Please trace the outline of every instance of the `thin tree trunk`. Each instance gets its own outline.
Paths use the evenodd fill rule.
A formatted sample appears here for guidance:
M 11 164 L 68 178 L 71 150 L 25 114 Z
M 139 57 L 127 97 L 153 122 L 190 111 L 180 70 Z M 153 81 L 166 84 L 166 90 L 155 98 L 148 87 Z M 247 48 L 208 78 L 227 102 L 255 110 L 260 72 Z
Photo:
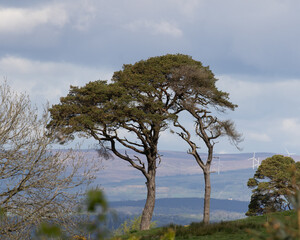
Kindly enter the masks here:
M 155 194 L 156 190 L 155 177 L 155 171 L 154 171 L 147 180 L 146 184 L 147 186 L 147 197 L 144 209 L 142 215 L 141 219 L 140 230 L 147 230 L 149 229 L 155 205 Z
M 205 189 L 204 204 L 203 221 L 204 224 L 208 224 L 209 223 L 210 213 L 210 201 L 211 189 L 210 176 L 210 172 L 209 168 L 204 170 Z
M 298 207 L 297 211 L 298 225 L 298 234 L 300 237 L 300 208 Z

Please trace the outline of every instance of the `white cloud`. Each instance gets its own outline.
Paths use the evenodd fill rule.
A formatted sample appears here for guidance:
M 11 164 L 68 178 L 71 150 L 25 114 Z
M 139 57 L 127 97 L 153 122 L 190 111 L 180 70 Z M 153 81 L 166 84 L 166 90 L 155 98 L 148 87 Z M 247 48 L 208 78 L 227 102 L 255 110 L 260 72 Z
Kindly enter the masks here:
M 270 142 L 271 140 L 271 138 L 265 133 L 249 132 L 246 134 L 244 135 L 246 135 L 245 138 L 249 138 L 249 139 L 261 142 Z
M 100 79 L 107 80 L 111 78 L 113 71 L 103 68 L 97 69 L 64 62 L 45 62 L 16 57 L 17 56 L 7 56 L 0 59 L 0 75 L 7 78 L 8 81 L 14 89 L 20 92 L 26 91 L 32 98 L 35 102 L 39 100 L 44 101 L 48 100 L 51 102 L 57 102 L 61 96 L 65 96 L 68 91 L 70 85 L 83 85 L 88 82 Z
M 265 150 L 277 148 L 286 143 L 296 144 L 300 136 L 297 119 L 300 119 L 300 104 L 299 91 L 300 87 L 299 66 L 300 53 L 299 42 L 300 36 L 299 19 L 300 1 L 268 0 L 264 1 L 252 0 L 245 1 L 233 0 L 224 1 L 216 0 L 162 0 L 158 4 L 151 0 L 106 1 L 102 0 L 54 0 L 26 3 L 26 8 L 8 7 L 0 7 L 0 33 L 1 37 L 0 76 L 6 76 L 13 87 L 21 91 L 25 90 L 35 99 L 45 99 L 56 101 L 67 93 L 70 84 L 81 85 L 90 80 L 110 78 L 111 73 L 123 64 L 140 60 L 152 56 L 179 52 L 189 54 L 207 64 L 220 73 L 217 85 L 222 90 L 230 93 L 230 99 L 239 106 L 234 112 L 230 112 L 223 118 L 229 118 L 237 122 L 237 129 L 245 135 L 244 149 L 248 152 L 250 147 Z M 161 148 L 186 150 L 188 146 L 180 140 L 178 136 L 163 132 L 160 139 Z M 224 145 L 225 139 L 216 145 L 216 150 L 230 152 L 232 148 Z M 113 66 L 112 69 L 97 69 L 99 63 Z M 19 6 L 21 1 L 12 1 L 4 5 Z M 236 75 L 223 73 L 243 73 L 246 75 Z M 33 55 L 36 60 L 29 60 Z M 270 75 L 279 77 L 271 79 Z M 185 123 L 192 122 L 188 119 Z M 290 151 L 298 151 L 291 148 Z
M 180 37 L 182 36 L 182 32 L 176 25 L 171 23 L 167 21 L 163 21 L 157 22 L 145 20 L 138 20 L 125 25 L 124 27 L 132 32 L 145 31 L 150 34 L 157 35 L 169 35 L 175 37 Z
M 230 93 L 229 98 L 239 106 L 233 113 L 229 113 L 228 116 L 237 123 L 237 129 L 243 134 L 245 139 L 241 146 L 244 151 L 259 151 L 282 152 L 285 146 L 289 147 L 295 153 L 300 146 L 298 139 L 300 138 L 300 100 L 299 95 L 300 83 L 300 79 L 268 79 L 262 76 L 252 76 L 224 75 L 217 77 L 220 79 L 217 84 L 218 88 L 222 90 Z
M 98 15 L 100 14 L 93 0 L 73 0 L 65 3 L 64 9 L 67 11 L 70 17 L 70 22 L 74 28 L 80 31 L 88 31 L 90 27 L 95 20 Z
M 221 114 L 219 118 L 226 119 L 232 119 L 236 124 L 236 129 L 243 134 L 244 140 L 240 145 L 243 151 L 271 151 L 275 152 L 275 149 L 283 150 L 284 145 L 289 146 L 297 144 L 300 146 L 297 140 L 300 136 L 300 100 L 299 95 L 300 83 L 300 79 L 275 79 L 272 81 L 261 76 L 255 77 L 228 75 L 216 76 L 220 79 L 217 83 L 218 88 L 223 91 L 229 92 L 231 101 L 240 106 L 233 112 L 230 111 L 226 114 Z M 171 149 L 179 149 L 185 151 L 188 147 L 178 136 L 172 135 L 167 131 L 161 134 L 160 143 L 164 148 Z M 229 144 L 226 138 L 222 138 L 216 145 L 215 151 L 227 151 L 225 152 L 237 151 L 234 147 Z M 193 129 L 193 120 L 181 117 L 190 129 Z M 296 151 L 295 149 L 291 148 L 291 151 Z
M 30 8 L 26 9 L 18 8 L 0 8 L 0 32 L 5 33 L 11 33 L 18 34 L 26 32 L 30 32 L 37 27 L 43 25 L 47 24 L 52 25 L 57 27 L 61 27 L 65 25 L 68 21 L 68 17 L 66 12 L 62 5 L 55 4 L 57 5 L 46 6 L 41 8 Z
M 299 153 L 300 144 L 299 140 L 300 136 L 300 117 L 298 118 L 284 118 L 280 120 L 279 130 L 281 134 L 280 136 L 280 140 L 285 144 L 283 146 L 287 147 L 291 151 Z
M 270 79 L 264 76 L 251 76 L 253 77 L 242 75 L 219 75 L 217 83 L 218 88 L 222 90 L 230 93 L 230 98 L 238 104 L 245 101 L 249 102 L 250 99 L 258 102 L 265 101 L 271 101 L 275 102 L 279 100 L 285 99 L 287 101 L 293 101 L 296 107 L 297 102 L 300 103 L 300 99 L 298 98 L 300 86 L 300 79 L 284 79 L 280 78 Z
M 0 33 L 12 33 L 17 35 L 26 33 L 30 33 L 39 27 L 45 28 L 45 26 L 53 26 L 58 28 L 62 28 L 68 24 L 75 29 L 80 31 L 84 31 L 88 30 L 90 25 L 95 19 L 97 15 L 97 10 L 95 5 L 92 0 L 76 0 L 70 1 L 66 0 L 59 3 L 55 3 L 55 2 L 51 4 L 41 5 L 39 7 L 23 8 L 0 8 Z
M 264 94 L 266 89 L 264 87 L 265 83 L 261 82 L 254 82 L 248 79 L 244 80 L 244 76 L 242 76 L 220 75 L 216 77 L 220 80 L 217 81 L 217 86 L 222 90 L 226 91 L 230 93 L 230 98 L 238 99 L 239 100 L 253 98 L 258 96 Z
M 219 154 L 228 154 L 228 152 L 224 150 L 219 150 L 219 151 L 215 153 Z
M 282 56 L 286 55 L 290 55 L 289 60 L 296 50 L 297 52 L 299 48 L 296 44 L 299 40 L 299 32 L 297 28 L 299 5 L 299 3 L 288 1 L 282 1 L 274 0 L 272 1 L 266 1 L 263 3 L 260 1 L 250 1 L 236 2 L 231 4 L 235 13 L 228 17 L 228 12 L 223 11 L 219 20 L 221 23 L 221 19 L 226 19 L 220 27 L 231 28 L 229 32 L 231 40 L 230 49 L 232 54 L 245 63 L 251 66 L 257 66 L 261 68 L 272 68 L 279 63 L 278 59 Z M 279 50 L 277 46 L 281 46 Z
M 286 118 L 282 120 L 282 130 L 290 134 L 296 134 L 300 136 L 300 120 L 295 118 Z
M 167 0 L 169 1 L 165 1 L 170 5 L 176 5 L 176 7 L 179 13 L 181 13 L 184 17 L 188 19 L 192 19 L 199 13 L 198 9 L 204 5 L 205 1 L 201 0 Z
M 163 34 L 170 35 L 175 37 L 179 37 L 182 35 L 182 31 L 179 28 L 172 24 L 166 21 L 163 21 L 157 24 L 150 24 L 149 26 L 153 28 L 154 32 L 156 32 L 158 34 Z

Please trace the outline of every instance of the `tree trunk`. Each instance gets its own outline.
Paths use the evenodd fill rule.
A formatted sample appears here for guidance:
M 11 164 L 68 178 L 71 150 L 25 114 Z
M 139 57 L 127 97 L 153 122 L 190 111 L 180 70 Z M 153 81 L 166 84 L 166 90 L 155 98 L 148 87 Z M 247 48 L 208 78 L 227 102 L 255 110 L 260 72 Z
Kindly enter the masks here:
M 211 191 L 210 174 L 210 169 L 208 168 L 209 169 L 205 169 L 204 172 L 205 189 L 204 204 L 203 221 L 204 224 L 208 224 L 209 223 L 210 213 L 210 199 Z
M 140 230 L 147 230 L 149 229 L 155 205 L 155 194 L 156 190 L 155 177 L 155 170 L 150 176 L 147 180 L 146 184 L 147 186 L 147 197 L 144 209 L 142 215 L 141 219 Z

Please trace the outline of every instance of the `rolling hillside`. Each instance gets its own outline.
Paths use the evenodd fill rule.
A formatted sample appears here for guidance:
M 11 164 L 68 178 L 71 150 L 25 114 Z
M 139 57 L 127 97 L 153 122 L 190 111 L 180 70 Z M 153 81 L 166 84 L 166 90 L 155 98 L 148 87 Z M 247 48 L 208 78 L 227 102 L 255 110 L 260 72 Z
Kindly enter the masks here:
M 202 171 L 193 158 L 184 152 L 161 151 L 162 161 L 157 170 L 157 198 L 178 198 L 203 197 L 203 178 Z M 252 169 L 252 161 L 247 159 L 252 157 L 253 153 L 242 153 L 240 154 L 216 154 L 215 156 L 220 158 L 220 174 L 218 174 L 218 165 L 216 160 L 213 164 L 211 177 L 212 185 L 212 197 L 218 199 L 230 199 L 244 201 L 250 201 L 251 191 L 247 188 L 246 184 L 249 178 L 253 176 L 255 170 Z M 140 200 L 145 198 L 146 193 L 145 180 L 141 173 L 129 166 L 127 162 L 114 158 L 102 161 L 104 169 L 99 172 L 95 184 L 101 186 L 104 190 L 109 201 Z M 273 153 L 258 153 L 255 155 L 262 160 L 273 155 Z M 86 154 L 94 155 L 98 153 L 94 151 Z M 299 156 L 294 156 L 294 160 L 298 160 Z M 133 154 L 129 150 L 128 154 Z M 201 155 L 205 158 L 205 154 Z
M 203 206 L 203 198 L 164 198 L 160 199 L 157 199 L 154 211 L 153 220 L 157 222 L 157 226 L 163 226 L 171 223 L 184 225 L 189 224 L 193 222 L 202 220 Z M 214 222 L 244 218 L 246 212 L 248 208 L 248 202 L 232 200 L 227 200 L 217 199 L 211 198 L 211 220 Z M 116 210 L 118 215 L 123 218 L 132 218 L 135 216 L 140 215 L 143 209 L 146 200 L 139 200 L 137 201 L 124 201 L 110 202 L 109 204 L 110 208 Z

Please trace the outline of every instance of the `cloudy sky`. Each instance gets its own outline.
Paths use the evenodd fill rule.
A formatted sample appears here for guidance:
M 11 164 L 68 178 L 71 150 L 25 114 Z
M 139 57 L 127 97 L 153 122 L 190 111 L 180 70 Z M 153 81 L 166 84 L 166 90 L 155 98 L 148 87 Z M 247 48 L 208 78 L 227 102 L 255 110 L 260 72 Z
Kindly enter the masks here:
M 236 111 L 227 113 L 224 117 L 233 119 L 239 131 L 243 133 L 245 139 L 241 146 L 244 152 L 268 152 L 283 153 L 286 148 L 291 152 L 300 154 L 300 24 L 300 0 L 243 0 L 124 0 L 109 1 L 105 0 L 23 0 L 0 1 L 0 74 L 2 79 L 6 78 L 11 86 L 18 91 L 26 91 L 34 103 L 39 104 L 45 102 L 58 103 L 59 97 L 67 94 L 70 85 L 83 85 L 89 81 L 100 79 L 109 79 L 114 71 L 120 70 L 123 63 L 131 63 L 154 56 L 170 53 L 178 53 L 187 54 L 209 66 L 219 80 L 218 87 L 230 93 L 231 100 L 240 106 Z M 167 132 L 161 136 L 160 148 L 165 149 L 186 150 L 186 146 Z M 223 138 L 216 146 L 216 152 L 238 152 Z

